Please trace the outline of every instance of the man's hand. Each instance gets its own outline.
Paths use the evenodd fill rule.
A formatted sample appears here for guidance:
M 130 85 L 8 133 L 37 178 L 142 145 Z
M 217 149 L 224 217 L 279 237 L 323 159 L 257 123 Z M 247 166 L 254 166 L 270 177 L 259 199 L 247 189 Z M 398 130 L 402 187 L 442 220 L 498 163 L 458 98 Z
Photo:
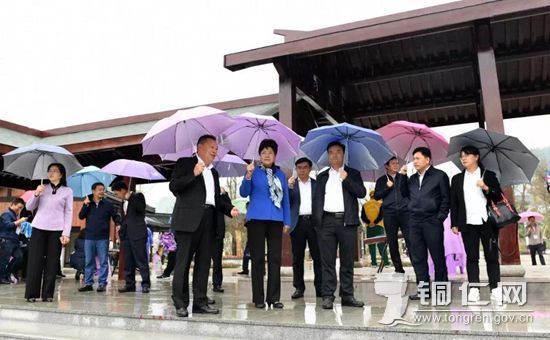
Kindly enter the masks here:
M 405 175 L 407 175 L 407 165 L 403 165 L 400 170 L 400 174 Z
M 230 213 L 232 217 L 236 217 L 240 215 L 240 212 L 238 208 L 234 207 L 234 209 L 233 207 Z
M 458 227 L 454 226 L 451 228 L 453 233 L 456 235 L 458 235 L 459 232 Z
M 43 185 L 38 185 L 35 191 L 34 195 L 37 197 L 41 195 L 44 191 L 45 190 L 45 186 Z
M 343 167 L 339 169 L 339 175 L 341 180 L 343 181 L 347 178 L 348 174 L 344 169 Z
M 386 184 L 388 188 L 392 188 L 394 184 L 393 181 L 392 181 L 388 179 Z
M 487 191 L 489 190 L 488 186 L 484 183 L 483 179 L 479 179 L 476 183 L 478 187 L 480 187 L 483 191 Z
M 194 170 L 194 175 L 195 177 L 201 175 L 204 170 L 206 167 L 204 163 L 203 162 L 199 162 L 195 165 Z
M 83 205 L 88 205 L 90 204 L 90 200 L 88 196 L 86 196 L 83 203 L 85 204 Z
M 253 162 L 247 165 L 246 179 L 249 180 L 250 180 L 253 172 L 255 168 L 255 166 Z
M 291 189 L 293 189 L 296 181 L 296 178 L 293 176 L 291 176 L 288 181 L 288 187 Z
M 283 228 L 283 232 L 284 234 L 288 234 L 290 230 L 290 226 L 286 225 L 284 225 Z
M 133 192 L 132 191 L 128 191 L 125 196 L 125 200 L 129 200 L 130 197 Z
M 26 217 L 24 217 L 19 219 L 14 223 L 17 225 L 21 225 L 22 223 L 26 222 L 28 218 Z

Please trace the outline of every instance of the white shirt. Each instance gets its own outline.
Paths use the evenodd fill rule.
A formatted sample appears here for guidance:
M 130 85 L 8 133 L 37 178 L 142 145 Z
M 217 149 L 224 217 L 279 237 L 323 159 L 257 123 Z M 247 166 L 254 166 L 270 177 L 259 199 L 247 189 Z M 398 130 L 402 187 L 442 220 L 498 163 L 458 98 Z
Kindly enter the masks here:
M 421 189 L 423 179 L 425 174 L 431 166 L 429 164 L 428 166 L 422 173 L 418 172 L 419 178 L 419 186 Z
M 206 195 L 205 204 L 207 204 L 215 206 L 215 189 L 214 180 L 212 172 L 213 165 L 212 162 L 209 166 L 205 167 L 205 168 L 202 173 L 206 190 Z M 201 158 L 197 155 L 198 162 L 200 163 L 204 163 Z
M 466 210 L 466 223 L 473 225 L 482 225 L 485 220 L 486 222 L 488 217 L 486 207 L 487 201 L 483 193 L 481 188 L 477 186 L 477 182 L 481 177 L 481 171 L 479 167 L 472 173 L 470 173 L 466 170 L 464 174 L 463 191 Z
M 329 174 L 329 178 L 326 184 L 325 192 L 325 196 L 324 211 L 329 212 L 336 213 L 345 211 L 344 204 L 343 192 L 342 181 L 338 171 L 330 167 Z
M 312 215 L 312 196 L 311 179 L 309 178 L 305 183 L 298 179 L 299 184 L 300 204 L 299 211 L 299 215 Z

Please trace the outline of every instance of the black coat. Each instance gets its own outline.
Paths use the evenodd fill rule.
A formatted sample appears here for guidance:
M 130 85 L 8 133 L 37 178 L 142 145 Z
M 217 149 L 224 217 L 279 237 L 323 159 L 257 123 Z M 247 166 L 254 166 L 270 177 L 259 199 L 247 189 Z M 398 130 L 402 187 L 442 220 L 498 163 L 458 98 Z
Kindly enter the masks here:
M 466 226 L 466 207 L 464 197 L 464 192 L 463 188 L 465 170 L 452 178 L 451 189 L 451 226 L 456 226 L 460 230 Z M 488 205 L 492 202 L 500 202 L 502 195 L 502 191 L 495 173 L 488 170 L 481 169 L 481 173 L 483 174 L 483 179 L 489 190 L 488 192 L 482 191 L 487 200 Z
M 411 219 L 420 220 L 426 218 L 436 217 L 442 223 L 448 216 L 450 204 L 450 190 L 449 179 L 446 173 L 431 166 L 424 175 L 421 187 L 418 173 L 413 174 L 408 181 L 409 204 L 408 206 Z
M 366 189 L 364 185 L 359 171 L 345 166 L 344 169 L 348 174 L 347 178 L 342 183 L 344 202 L 344 224 L 346 225 L 355 226 L 360 224 L 359 217 L 358 199 L 366 197 Z M 324 209 L 326 185 L 329 178 L 329 169 L 328 169 L 318 174 L 315 193 L 313 196 L 313 214 L 314 222 L 318 228 L 322 228 L 322 224 Z
M 202 173 L 198 176 L 194 176 L 194 168 L 199 159 L 195 156 L 193 157 L 179 158 L 174 168 L 169 186 L 171 192 L 176 196 L 176 200 L 172 216 L 171 225 L 172 229 L 176 231 L 193 232 L 197 230 L 201 222 L 205 207 L 206 193 L 206 188 Z M 220 195 L 219 176 L 216 170 L 212 169 L 214 181 L 215 197 L 216 209 L 229 216 L 233 207 L 230 201 L 220 199 Z
M 124 209 L 122 209 L 122 218 L 120 234 L 122 240 L 130 240 L 134 241 L 148 238 L 147 237 L 147 227 L 145 222 L 146 206 L 145 196 L 141 193 L 133 193 L 129 196 L 126 214 L 124 213 Z
M 225 237 L 225 223 L 224 214 L 219 210 L 217 210 L 217 217 L 215 235 L 215 240 L 223 240 Z M 228 205 L 232 205 L 231 199 L 227 193 L 220 193 L 220 200 L 223 204 Z
M 295 228 L 298 222 L 299 217 L 299 213 L 301 202 L 301 195 L 299 187 L 299 179 L 296 179 L 293 190 L 289 188 L 290 209 L 291 219 L 291 232 Z M 312 206 L 313 204 L 313 197 L 315 193 L 316 187 L 316 180 L 311 179 L 311 192 Z
M 383 200 L 382 207 L 385 215 L 402 213 L 407 211 L 409 202 L 408 198 L 409 194 L 408 193 L 407 176 L 399 173 L 396 173 L 395 179 L 388 175 L 381 176 L 376 182 L 375 188 L 374 199 L 379 200 Z M 394 184 L 390 189 L 387 184 L 388 179 L 394 183 Z

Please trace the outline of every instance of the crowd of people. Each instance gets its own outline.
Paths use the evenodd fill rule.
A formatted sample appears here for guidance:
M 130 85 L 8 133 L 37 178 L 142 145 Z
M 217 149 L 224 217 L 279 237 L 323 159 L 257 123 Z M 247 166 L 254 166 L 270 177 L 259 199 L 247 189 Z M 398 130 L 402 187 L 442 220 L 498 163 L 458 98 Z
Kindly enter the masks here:
M 312 161 L 304 156 L 295 162 L 296 175 L 289 177 L 276 165 L 278 146 L 274 140 L 266 139 L 258 143 L 259 162 L 248 164 L 240 188 L 240 196 L 249 199 L 246 218 L 248 240 L 245 253 L 251 260 L 252 302 L 256 308 L 284 308 L 281 298 L 281 254 L 283 232 L 291 236 L 294 299 L 303 298 L 306 287 L 304 280 L 304 264 L 306 245 L 313 260 L 315 295 L 322 299 L 322 309 L 333 309 L 339 276 L 339 296 L 343 306 L 364 307 L 354 293 L 354 256 L 361 219 L 370 229 L 371 236 L 386 235 L 390 256 L 396 273 L 404 274 L 398 239 L 401 230 L 416 277 L 418 291 L 410 299 L 419 299 L 421 289 L 430 294 L 430 278 L 428 266 L 428 251 L 435 268 L 434 282 L 449 281 L 445 259 L 443 222 L 450 213 L 452 232 L 461 233 L 466 252 L 468 281 L 479 283 L 479 244 L 483 246 L 492 298 L 498 298 L 500 275 L 498 251 L 498 228 L 488 219 L 487 206 L 500 199 L 502 192 L 495 173 L 483 168 L 478 149 L 468 145 L 461 149 L 461 160 L 464 170 L 449 180 L 447 174 L 431 165 L 431 150 L 420 146 L 413 151 L 414 174 L 408 178 L 406 168 L 394 157 L 385 161 L 385 174 L 377 179 L 375 188 L 360 214 L 359 203 L 367 194 L 360 172 L 345 165 L 346 146 L 336 140 L 326 145 L 329 167 L 311 178 Z M 171 221 L 171 232 L 162 235 L 160 242 L 167 253 L 168 265 L 158 279 L 169 278 L 172 274 L 172 300 L 178 317 L 188 317 L 190 300 L 189 273 L 193 262 L 192 297 L 192 313 L 218 314 L 219 310 L 213 307 L 214 300 L 207 296 L 210 267 L 213 262 L 213 291 L 222 292 L 222 252 L 225 229 L 224 215 L 236 218 L 240 213 L 220 187 L 218 171 L 212 166 L 219 150 L 215 136 L 205 135 L 198 140 L 196 155 L 178 159 L 168 187 L 176 198 Z M 53 163 L 48 166 L 48 184 L 38 186 L 27 203 L 18 197 L 1 216 L 0 237 L 0 283 L 9 283 L 11 275 L 26 261 L 26 282 L 25 299 L 30 302 L 40 299 L 52 302 L 62 246 L 68 245 L 73 215 L 73 195 L 66 183 L 66 172 L 63 164 Z M 77 242 L 78 258 L 85 278 L 79 292 L 92 291 L 99 261 L 97 292 L 104 292 L 109 282 L 109 226 L 112 220 L 123 244 L 125 285 L 118 289 L 119 293 L 135 292 L 137 288 L 135 274 L 138 269 L 141 276 L 141 293 L 148 293 L 151 286 L 145 217 L 146 202 L 143 194 L 130 191 L 124 182 L 114 182 L 110 188 L 124 203 L 120 212 L 105 197 L 105 186 L 99 182 L 92 186 L 92 194 L 85 198 L 78 217 L 87 223 Z M 34 213 L 27 261 L 22 254 L 17 230 L 28 220 L 20 215 L 24 208 Z M 528 234 L 532 259 L 539 254 L 541 264 L 545 264 L 541 251 L 542 232 L 534 220 L 529 220 Z M 471 288 L 468 295 L 469 301 L 480 301 L 480 288 Z M 249 274 L 248 259 L 243 260 L 243 274 Z M 376 245 L 371 251 L 371 258 L 376 259 Z M 339 275 L 335 272 L 339 256 Z M 267 273 L 267 286 L 263 281 Z

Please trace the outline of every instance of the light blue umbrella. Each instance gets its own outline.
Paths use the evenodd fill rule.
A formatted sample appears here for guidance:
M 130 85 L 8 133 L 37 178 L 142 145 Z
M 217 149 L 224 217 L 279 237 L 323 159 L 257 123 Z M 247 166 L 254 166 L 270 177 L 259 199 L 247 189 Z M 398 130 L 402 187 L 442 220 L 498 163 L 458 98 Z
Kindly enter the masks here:
M 69 187 L 73 190 L 73 195 L 76 197 L 84 197 L 92 193 L 91 186 L 95 183 L 102 183 L 105 187 L 109 187 L 111 183 L 117 176 L 101 171 L 98 167 L 92 166 L 88 166 L 72 175 L 67 178 L 67 183 Z
M 305 154 L 309 156 L 313 162 L 317 163 L 320 167 L 325 166 L 329 166 L 328 154 L 326 148 L 330 142 L 338 141 L 346 147 L 344 162 L 347 165 L 359 171 L 380 169 L 387 160 L 389 160 L 394 155 L 382 137 L 378 132 L 346 123 L 342 123 L 336 125 L 319 127 L 309 131 L 301 147 Z

